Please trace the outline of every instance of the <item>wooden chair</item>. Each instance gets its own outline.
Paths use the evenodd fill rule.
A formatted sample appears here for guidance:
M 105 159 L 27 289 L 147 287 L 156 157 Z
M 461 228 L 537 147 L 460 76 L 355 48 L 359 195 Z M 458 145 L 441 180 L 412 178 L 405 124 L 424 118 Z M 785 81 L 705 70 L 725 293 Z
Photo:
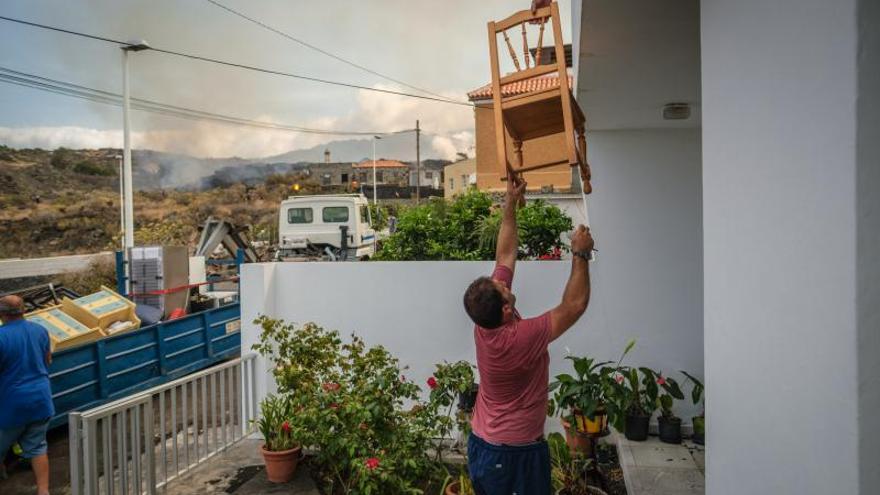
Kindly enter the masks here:
M 554 1 L 550 6 L 538 9 L 533 13 L 529 10 L 520 11 L 503 20 L 488 22 L 488 30 L 492 79 L 492 93 L 497 155 L 509 172 L 520 178 L 524 173 L 565 164 L 579 168 L 583 189 L 587 195 L 593 190 L 590 183 L 591 173 L 586 157 L 585 118 L 570 89 L 558 7 Z M 555 134 L 563 134 L 565 141 L 565 149 L 561 150 L 560 157 L 544 163 L 524 165 L 523 143 L 528 141 Z M 554 73 L 558 74 L 559 86 L 506 97 L 502 93 L 503 86 Z M 556 63 L 541 65 L 543 34 L 548 21 L 552 26 Z M 500 32 L 503 36 L 516 71 L 502 77 L 499 70 L 498 37 Z M 508 34 L 509 30 L 520 31 L 522 38 L 524 64 L 521 65 Z M 538 30 L 536 51 L 532 54 L 529 47 L 527 26 Z M 515 158 L 513 162 L 508 158 L 507 133 L 512 139 Z

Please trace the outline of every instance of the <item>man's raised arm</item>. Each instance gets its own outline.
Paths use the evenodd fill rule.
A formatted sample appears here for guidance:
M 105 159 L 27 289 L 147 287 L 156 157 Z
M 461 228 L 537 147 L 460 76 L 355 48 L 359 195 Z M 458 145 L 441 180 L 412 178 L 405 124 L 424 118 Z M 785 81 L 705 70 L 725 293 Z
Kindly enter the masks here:
M 524 201 L 523 196 L 525 190 L 526 184 L 522 179 L 508 173 L 507 190 L 503 207 L 502 218 L 502 223 L 499 232 L 496 244 L 496 264 L 506 266 L 512 271 L 514 270 L 517 257 L 518 247 L 518 236 L 516 220 L 516 212 L 517 206 L 520 202 Z
M 564 291 L 561 303 L 550 312 L 551 328 L 551 341 L 556 339 L 575 323 L 586 310 L 590 297 L 589 263 L 587 259 L 594 246 L 594 242 L 588 228 L 580 224 L 571 237 L 572 265 L 572 270 Z

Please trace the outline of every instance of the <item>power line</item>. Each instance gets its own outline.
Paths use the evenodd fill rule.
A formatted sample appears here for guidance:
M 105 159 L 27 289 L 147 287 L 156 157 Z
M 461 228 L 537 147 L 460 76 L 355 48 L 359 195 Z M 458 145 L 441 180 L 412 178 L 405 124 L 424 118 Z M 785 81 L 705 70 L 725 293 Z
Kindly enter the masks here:
M 259 20 L 234 9 L 215 0 L 205 0 L 208 2 L 230 13 L 257 25 L 303 46 L 341 62 L 366 72 L 403 86 L 453 102 L 454 100 L 437 93 L 410 84 L 351 61 L 291 35 Z
M 302 127 L 236 117 L 177 106 L 139 98 L 132 98 L 132 106 L 136 109 L 159 114 L 196 120 L 209 120 L 223 123 L 303 133 L 331 135 L 355 135 L 359 136 L 374 135 L 392 135 L 413 132 L 412 128 L 394 131 L 378 131 L 374 132 L 362 131 L 342 131 Z M 70 96 L 95 102 L 117 106 L 121 105 L 122 98 L 119 94 L 14 70 L 0 66 L 0 82 L 22 86 L 62 95 Z
M 370 87 L 319 78 L 281 71 L 227 61 L 212 58 L 173 50 L 151 47 L 150 50 L 157 52 L 200 61 L 263 73 L 299 79 L 319 83 L 394 95 L 421 99 L 443 103 L 472 107 L 473 105 L 469 103 L 428 96 Z M 0 20 L 7 21 L 91 39 L 126 46 L 131 43 L 114 39 L 75 31 L 4 16 L 0 16 Z

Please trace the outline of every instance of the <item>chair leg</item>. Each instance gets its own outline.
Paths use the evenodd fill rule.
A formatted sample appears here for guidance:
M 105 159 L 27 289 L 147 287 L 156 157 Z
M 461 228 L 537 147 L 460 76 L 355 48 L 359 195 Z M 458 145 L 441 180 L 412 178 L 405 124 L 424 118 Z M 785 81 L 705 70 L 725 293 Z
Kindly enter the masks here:
M 514 150 L 516 162 L 516 170 L 513 171 L 513 175 L 521 181 L 524 180 L 523 173 L 518 170 L 523 169 L 524 163 L 523 153 L 522 146 L 523 144 L 521 140 L 515 139 L 513 143 Z M 518 207 L 524 206 L 524 200 L 519 202 Z
M 582 187 L 585 194 L 589 194 L 592 192 L 591 179 L 591 171 L 587 159 L 587 145 L 585 135 L 585 129 L 581 127 L 576 128 L 577 136 L 577 141 L 579 156 L 578 164 L 582 181 Z

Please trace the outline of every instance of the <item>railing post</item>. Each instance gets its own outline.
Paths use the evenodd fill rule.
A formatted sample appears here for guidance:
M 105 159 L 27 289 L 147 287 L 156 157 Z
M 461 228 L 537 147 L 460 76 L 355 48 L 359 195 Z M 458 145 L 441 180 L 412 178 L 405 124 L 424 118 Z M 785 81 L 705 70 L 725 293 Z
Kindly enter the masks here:
M 81 423 L 82 425 L 81 413 L 77 412 L 71 412 L 68 417 L 69 435 L 69 451 L 70 473 L 71 495 L 82 495 L 82 468 L 83 464 L 81 455 L 83 451 L 81 447 Z
M 156 492 L 156 470 L 153 439 L 153 430 L 154 426 L 153 419 L 153 400 L 151 395 L 148 400 L 144 402 L 144 447 L 146 454 L 146 471 L 147 493 L 154 495 Z
M 85 490 L 88 495 L 97 494 L 98 483 L 97 462 L 97 440 L 96 442 L 97 429 L 92 419 L 87 418 L 83 421 L 82 434 L 84 442 L 83 447 L 83 466 Z

